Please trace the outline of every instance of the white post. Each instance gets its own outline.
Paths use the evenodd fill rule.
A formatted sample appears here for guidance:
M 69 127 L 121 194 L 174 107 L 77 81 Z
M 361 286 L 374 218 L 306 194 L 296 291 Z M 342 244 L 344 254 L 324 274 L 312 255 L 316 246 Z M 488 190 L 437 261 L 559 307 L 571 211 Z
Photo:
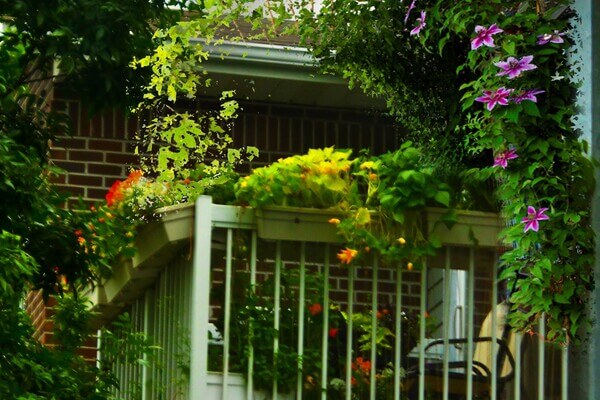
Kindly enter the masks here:
M 191 315 L 190 368 L 189 400 L 202 399 L 206 395 L 207 385 L 208 353 L 209 296 L 210 292 L 210 261 L 212 226 L 212 199 L 208 196 L 200 196 L 196 202 L 195 213 L 194 252 L 192 278 Z

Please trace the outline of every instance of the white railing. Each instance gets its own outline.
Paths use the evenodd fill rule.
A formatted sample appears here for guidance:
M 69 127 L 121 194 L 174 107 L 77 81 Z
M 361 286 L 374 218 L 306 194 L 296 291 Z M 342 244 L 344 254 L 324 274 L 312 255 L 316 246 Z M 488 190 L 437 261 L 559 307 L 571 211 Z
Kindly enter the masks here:
M 346 399 L 420 399 L 432 398 L 549 399 L 567 399 L 568 367 L 568 350 L 545 344 L 543 319 L 536 334 L 524 336 L 503 330 L 505 304 L 498 304 L 496 249 L 492 247 L 476 247 L 444 246 L 442 257 L 432 258 L 420 272 L 408 272 L 399 266 L 381 265 L 375 257 L 367 267 L 350 267 L 342 273 L 332 256 L 339 244 L 263 240 L 257 233 L 253 213 L 247 209 L 212 204 L 210 197 L 201 197 L 196 204 L 193 240 L 193 260 L 187 259 L 185 250 L 164 268 L 154 286 L 141 297 L 143 304 L 132 307 L 132 314 L 143 312 L 143 317 L 133 315 L 138 328 L 149 334 L 162 349 L 157 366 L 145 369 L 141 373 L 128 375 L 119 370 L 119 377 L 125 386 L 133 379 L 141 379 L 142 399 L 272 399 L 305 398 L 306 377 L 303 372 L 302 359 L 307 343 L 306 281 L 319 268 L 324 283 L 322 297 L 323 320 L 321 338 L 320 399 L 328 398 L 328 357 L 330 345 L 329 329 L 330 305 L 334 303 L 347 315 L 345 330 L 343 362 L 345 369 L 337 374 L 346 383 L 341 395 Z M 234 276 L 241 263 L 234 253 L 235 237 L 242 230 L 248 239 L 247 256 L 241 266 L 249 276 L 250 292 L 259 288 L 266 273 L 274 282 L 273 301 L 273 328 L 279 333 L 281 320 L 282 272 L 284 268 L 298 270 L 296 324 L 297 378 L 294 393 L 280 393 L 276 377 L 268 394 L 254 389 L 254 350 L 250 344 L 245 379 L 231 368 L 232 363 L 239 366 L 239 360 L 231 358 L 232 344 L 232 318 L 236 311 L 232 299 L 243 289 L 234 286 Z M 450 323 L 452 319 L 450 279 L 445 279 L 435 290 L 443 290 L 441 326 L 437 331 L 440 337 L 428 337 L 427 322 L 428 300 L 433 298 L 427 287 L 428 271 L 443 269 L 445 278 L 456 268 L 466 270 L 465 337 L 456 338 Z M 392 382 L 389 392 L 378 392 L 377 386 L 380 369 L 375 332 L 381 323 L 377 315 L 383 305 L 377 301 L 382 296 L 389 296 L 393 325 L 393 345 L 385 361 L 391 358 Z M 358 394 L 353 385 L 352 366 L 357 354 L 357 327 L 353 325 L 353 315 L 361 310 L 370 314 L 371 343 L 368 355 L 370 362 L 368 393 Z M 416 346 L 408 355 L 403 350 L 403 312 L 411 308 L 417 311 L 419 321 L 418 342 L 425 345 Z M 207 333 L 211 330 L 211 307 L 221 314 L 222 343 L 218 344 L 221 354 L 218 371 L 209 371 L 209 349 L 216 346 Z M 220 299 L 211 298 L 217 273 L 225 291 Z M 340 291 L 332 285 L 333 281 L 346 288 L 345 300 L 329 298 Z M 273 266 L 272 272 L 256 265 L 266 257 Z M 273 352 L 277 354 L 282 338 L 275 334 L 272 345 Z M 185 360 L 177 358 L 183 353 L 189 353 L 189 377 Z M 558 368 L 550 368 L 549 359 L 559 359 Z M 273 254 L 262 254 L 265 247 L 274 248 Z M 368 304 L 362 296 L 368 291 L 371 295 Z M 460 360 L 450 359 L 454 353 L 462 355 Z M 366 284 L 363 272 L 369 275 L 370 283 Z

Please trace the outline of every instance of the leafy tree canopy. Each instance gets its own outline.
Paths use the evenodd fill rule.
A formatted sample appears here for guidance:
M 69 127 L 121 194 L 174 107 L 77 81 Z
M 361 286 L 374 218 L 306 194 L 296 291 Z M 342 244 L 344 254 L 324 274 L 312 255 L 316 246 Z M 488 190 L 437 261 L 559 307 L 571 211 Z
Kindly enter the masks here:
M 127 67 L 133 58 L 149 54 L 154 30 L 181 18 L 178 0 L 47 0 L 0 0 L 0 21 L 4 30 L 0 34 L 0 325 L 2 354 L 0 358 L 0 398 L 102 399 L 108 397 L 109 386 L 114 383 L 107 371 L 86 363 L 73 352 L 88 335 L 86 321 L 89 316 L 77 295 L 76 288 L 92 280 L 105 270 L 109 254 L 99 254 L 86 246 L 75 232 L 90 228 L 85 214 L 63 207 L 65 199 L 55 191 L 49 181 L 55 171 L 48 164 L 48 141 L 59 134 L 71 133 L 67 117 L 47 109 L 43 93 L 31 92 L 33 85 L 56 77 L 65 90 L 75 93 L 94 110 L 110 106 L 123 106 L 136 101 L 136 89 L 144 75 Z M 26 291 L 42 287 L 46 296 L 56 293 L 75 293 L 59 300 L 55 328 L 62 345 L 50 351 L 33 339 L 31 323 L 21 306 Z

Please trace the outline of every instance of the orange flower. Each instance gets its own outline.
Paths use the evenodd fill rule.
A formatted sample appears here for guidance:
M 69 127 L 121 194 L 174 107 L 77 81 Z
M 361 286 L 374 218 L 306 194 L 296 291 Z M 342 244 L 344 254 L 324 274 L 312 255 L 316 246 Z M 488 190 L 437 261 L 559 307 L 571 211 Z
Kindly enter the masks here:
M 328 223 L 332 224 L 337 225 L 341 222 L 340 221 L 338 218 L 332 218 L 328 220 Z
M 355 258 L 358 253 L 358 251 L 354 249 L 348 248 L 342 250 L 337 254 L 337 258 L 339 259 L 342 264 L 350 264 L 354 258 Z
M 80 236 L 79 235 L 78 240 L 77 238 L 79 244 L 83 246 L 84 244 L 85 246 L 86 240 L 84 237 Z
M 382 312 L 378 311 L 376 313 L 376 317 L 377 319 L 381 319 L 383 315 Z
M 339 333 L 339 328 L 330 328 L 329 331 L 329 337 L 332 338 L 336 338 Z
M 318 303 L 314 303 L 308 307 L 308 309 L 312 316 L 315 316 L 321 313 L 322 311 L 322 306 Z
M 413 263 L 409 262 L 407 265 L 407 267 L 408 271 L 412 271 L 412 270 L 414 267 Z
M 133 172 L 132 170 L 127 179 L 130 183 L 134 183 L 138 181 L 143 176 L 143 172 L 140 170 L 134 170 Z

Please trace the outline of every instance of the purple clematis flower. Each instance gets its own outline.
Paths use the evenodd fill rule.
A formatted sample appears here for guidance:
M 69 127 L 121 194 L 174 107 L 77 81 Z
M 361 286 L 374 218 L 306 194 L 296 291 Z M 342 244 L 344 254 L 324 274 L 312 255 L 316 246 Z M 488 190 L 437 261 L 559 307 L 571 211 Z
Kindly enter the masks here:
M 503 32 L 503 29 L 498 28 L 496 24 L 492 24 L 489 28 L 484 28 L 486 27 L 480 25 L 476 26 L 475 31 L 477 35 L 471 42 L 471 49 L 473 50 L 477 49 L 483 45 L 490 47 L 494 47 L 494 41 L 492 36 L 499 33 Z
M 409 16 L 411 12 L 415 7 L 416 3 L 416 0 L 413 0 L 409 6 L 409 7 L 406 13 L 404 21 L 405 25 L 407 23 Z
M 417 20 L 417 25 L 410 31 L 410 35 L 416 35 L 418 36 L 420 32 L 426 25 L 425 20 L 426 16 L 426 12 L 425 11 L 421 11 L 420 16 Z
M 487 103 L 487 109 L 491 112 L 496 105 L 508 105 L 508 96 L 512 93 L 514 89 L 508 89 L 501 87 L 495 91 L 484 90 L 482 95 L 474 100 L 480 102 Z
M 559 44 L 564 43 L 564 39 L 562 37 L 567 33 L 561 32 L 557 31 L 559 30 L 554 30 L 554 33 L 550 34 L 550 33 L 539 35 L 538 35 L 537 39 L 537 44 L 540 45 L 544 45 L 551 42 L 552 43 Z
M 508 75 L 508 79 L 513 79 L 521 75 L 522 72 L 536 69 L 538 67 L 530 63 L 532 62 L 533 56 L 529 55 L 518 59 L 514 57 L 510 57 L 505 61 L 501 61 L 493 64 L 503 70 L 496 74 L 500 76 Z
M 514 103 L 519 104 L 523 101 L 528 100 L 537 103 L 537 95 L 545 93 L 545 91 L 543 90 L 534 89 L 530 89 L 522 92 L 516 96 L 511 99 Z
M 531 206 L 528 207 L 527 217 L 524 217 L 521 222 L 525 224 L 524 233 L 531 229 L 536 232 L 539 230 L 539 221 L 547 220 L 551 219 L 545 213 L 549 208 L 541 208 L 538 210 Z
M 515 149 L 510 149 L 501 152 L 496 155 L 494 159 L 494 163 L 493 166 L 496 167 L 500 166 L 504 169 L 506 169 L 508 160 L 510 160 L 518 158 L 518 154 L 517 154 Z

